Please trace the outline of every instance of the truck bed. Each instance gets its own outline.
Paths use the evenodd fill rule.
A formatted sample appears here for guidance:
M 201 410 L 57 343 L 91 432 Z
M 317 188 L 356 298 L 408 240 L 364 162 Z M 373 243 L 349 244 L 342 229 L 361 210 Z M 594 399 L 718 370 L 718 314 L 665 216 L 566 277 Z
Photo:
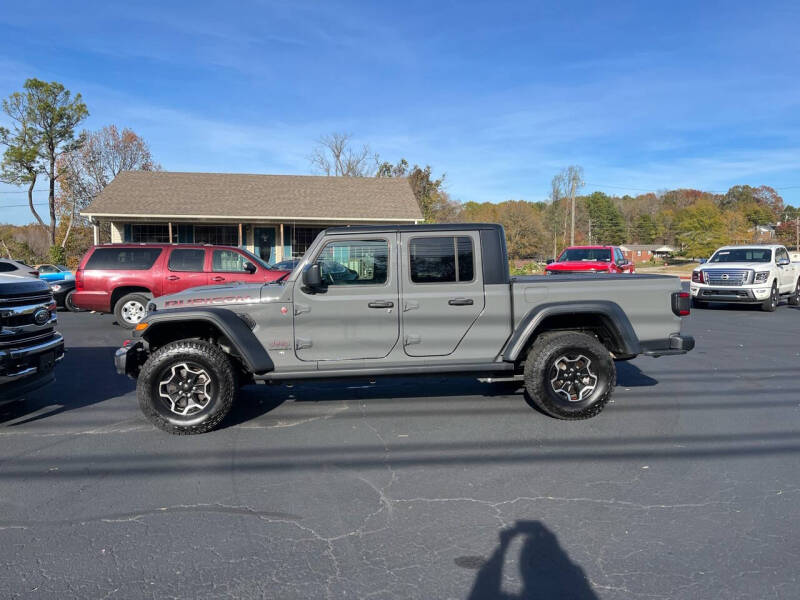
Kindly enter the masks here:
M 538 311 L 544 306 L 580 302 L 582 298 L 592 302 L 612 302 L 620 307 L 632 325 L 638 339 L 645 347 L 649 341 L 662 340 L 680 331 L 680 318 L 671 311 L 671 293 L 682 290 L 680 279 L 674 276 L 653 274 L 574 274 L 570 275 L 524 276 L 511 278 L 513 317 L 513 327 L 515 332 L 531 310 Z

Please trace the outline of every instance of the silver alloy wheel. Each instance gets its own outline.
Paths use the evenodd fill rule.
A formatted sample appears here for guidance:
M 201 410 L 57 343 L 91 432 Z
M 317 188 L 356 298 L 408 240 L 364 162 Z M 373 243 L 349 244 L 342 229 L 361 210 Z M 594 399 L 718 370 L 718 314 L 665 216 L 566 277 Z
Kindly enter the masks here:
M 592 394 L 598 385 L 598 377 L 591 371 L 591 360 L 582 354 L 574 358 L 569 358 L 565 355 L 555 360 L 551 369 L 551 386 L 554 392 L 563 396 L 570 402 L 581 402 Z
M 211 379 L 207 371 L 197 365 L 193 370 L 187 363 L 180 363 L 171 367 L 168 375 L 158 383 L 158 392 L 160 397 L 167 401 L 166 403 L 172 412 L 181 416 L 188 416 L 196 414 L 208 406 L 211 399 L 208 389 Z
M 136 300 L 129 300 L 123 304 L 121 311 L 121 315 L 124 321 L 128 323 L 135 324 L 139 323 L 145 315 L 146 311 L 145 306 L 140 302 Z
M 772 306 L 776 307 L 778 303 L 778 293 L 777 288 L 774 284 L 771 291 L 771 296 L 770 298 Z

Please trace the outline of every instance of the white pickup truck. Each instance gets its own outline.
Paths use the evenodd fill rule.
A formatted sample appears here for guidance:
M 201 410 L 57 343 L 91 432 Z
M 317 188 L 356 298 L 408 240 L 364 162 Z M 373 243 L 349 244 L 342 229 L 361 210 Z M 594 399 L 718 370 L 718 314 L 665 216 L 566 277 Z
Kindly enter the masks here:
M 717 250 L 707 262 L 693 271 L 690 287 L 693 305 L 701 309 L 711 302 L 760 304 L 763 311 L 771 312 L 775 310 L 782 296 L 792 305 L 800 305 L 800 263 L 792 261 L 786 248 L 781 245 L 754 245 L 750 246 L 726 246 Z

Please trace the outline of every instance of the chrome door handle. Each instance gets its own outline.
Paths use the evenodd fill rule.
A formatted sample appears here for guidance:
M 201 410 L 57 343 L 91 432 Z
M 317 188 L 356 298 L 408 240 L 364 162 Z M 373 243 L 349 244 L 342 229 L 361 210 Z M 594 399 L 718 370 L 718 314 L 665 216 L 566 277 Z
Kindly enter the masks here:
M 473 305 L 474 301 L 469 298 L 451 298 L 448 302 L 449 305 L 456 306 Z
M 221 281 L 225 281 L 225 278 L 221 276 L 214 276 L 216 277 L 212 277 L 212 281 L 220 282 Z
M 368 303 L 368 307 L 373 308 L 392 308 L 395 304 L 391 301 L 373 301 Z
M 170 276 L 168 276 L 167 279 L 169 281 L 175 281 L 180 279 L 180 277 L 172 275 Z

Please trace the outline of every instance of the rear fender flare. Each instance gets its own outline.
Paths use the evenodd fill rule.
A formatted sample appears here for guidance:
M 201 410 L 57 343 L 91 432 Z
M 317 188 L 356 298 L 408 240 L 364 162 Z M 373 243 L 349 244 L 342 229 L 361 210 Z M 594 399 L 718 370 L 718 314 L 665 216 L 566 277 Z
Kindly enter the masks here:
M 624 354 L 628 356 L 634 356 L 641 353 L 641 345 L 628 317 L 619 305 L 610 301 L 569 301 L 571 302 L 548 303 L 540 305 L 530 310 L 522 319 L 503 350 L 503 361 L 514 362 L 519 359 L 531 339 L 535 336 L 540 325 L 549 317 L 563 315 L 580 315 L 599 316 L 616 340 Z
M 156 312 L 149 314 L 140 322 L 149 325 L 141 334 L 141 338 L 147 340 L 155 333 L 168 327 L 190 322 L 200 322 L 207 323 L 222 333 L 231 343 L 233 347 L 237 350 L 249 372 L 256 374 L 261 374 L 274 370 L 274 364 L 268 353 L 245 321 L 231 310 L 218 307 L 200 309 L 192 308 L 179 308 Z

